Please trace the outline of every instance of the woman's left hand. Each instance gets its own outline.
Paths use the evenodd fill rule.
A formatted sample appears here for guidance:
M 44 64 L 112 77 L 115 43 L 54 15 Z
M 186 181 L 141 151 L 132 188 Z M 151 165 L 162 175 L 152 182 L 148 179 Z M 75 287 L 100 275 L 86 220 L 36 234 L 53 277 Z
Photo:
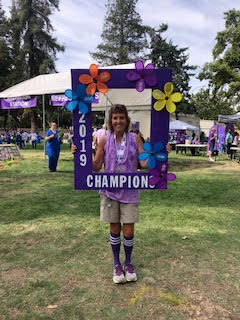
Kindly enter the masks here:
M 171 150 L 171 146 L 168 142 L 166 146 L 166 151 L 169 153 Z

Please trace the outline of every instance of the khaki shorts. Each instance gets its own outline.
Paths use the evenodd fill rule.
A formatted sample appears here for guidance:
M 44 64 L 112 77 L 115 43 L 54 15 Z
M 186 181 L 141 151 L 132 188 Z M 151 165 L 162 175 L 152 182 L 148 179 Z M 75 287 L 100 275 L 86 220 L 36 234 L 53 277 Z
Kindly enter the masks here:
M 138 210 L 138 203 L 122 203 L 111 199 L 104 195 L 100 195 L 100 220 L 105 222 L 112 223 L 134 223 L 138 222 L 139 211 Z

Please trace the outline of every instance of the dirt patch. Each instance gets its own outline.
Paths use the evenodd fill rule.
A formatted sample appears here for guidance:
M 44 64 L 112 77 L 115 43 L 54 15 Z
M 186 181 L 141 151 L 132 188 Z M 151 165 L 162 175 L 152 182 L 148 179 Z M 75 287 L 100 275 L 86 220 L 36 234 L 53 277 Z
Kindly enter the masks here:
M 240 320 L 240 319 L 235 316 L 230 312 L 222 307 L 211 302 L 202 296 L 197 297 L 194 301 L 183 306 L 183 312 L 190 318 L 188 319 L 197 320 L 207 320 L 211 319 L 218 320 Z
M 22 284 L 25 280 L 27 276 L 27 274 L 25 270 L 20 268 L 16 268 L 8 271 L 2 271 L 0 274 L 1 279 L 3 279 L 5 281 L 11 281 L 15 282 L 19 284 Z

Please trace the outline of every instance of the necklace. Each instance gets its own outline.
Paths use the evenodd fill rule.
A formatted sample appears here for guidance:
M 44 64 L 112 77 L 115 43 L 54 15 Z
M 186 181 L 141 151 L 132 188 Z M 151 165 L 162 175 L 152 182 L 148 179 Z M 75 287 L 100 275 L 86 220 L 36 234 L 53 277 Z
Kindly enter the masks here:
M 120 172 L 123 170 L 120 167 L 121 163 L 122 165 L 123 156 L 124 158 L 124 153 L 126 145 L 126 133 L 124 133 L 120 146 L 120 148 L 118 148 L 117 143 L 116 134 L 114 134 L 114 141 L 116 154 L 117 162 L 117 167 L 116 172 Z

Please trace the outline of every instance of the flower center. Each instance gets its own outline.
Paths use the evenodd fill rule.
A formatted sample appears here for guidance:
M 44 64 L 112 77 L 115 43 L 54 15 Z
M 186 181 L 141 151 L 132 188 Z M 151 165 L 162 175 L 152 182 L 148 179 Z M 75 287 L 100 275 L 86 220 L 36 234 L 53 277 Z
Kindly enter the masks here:
M 153 156 L 154 156 L 154 152 L 151 152 L 150 155 Z

